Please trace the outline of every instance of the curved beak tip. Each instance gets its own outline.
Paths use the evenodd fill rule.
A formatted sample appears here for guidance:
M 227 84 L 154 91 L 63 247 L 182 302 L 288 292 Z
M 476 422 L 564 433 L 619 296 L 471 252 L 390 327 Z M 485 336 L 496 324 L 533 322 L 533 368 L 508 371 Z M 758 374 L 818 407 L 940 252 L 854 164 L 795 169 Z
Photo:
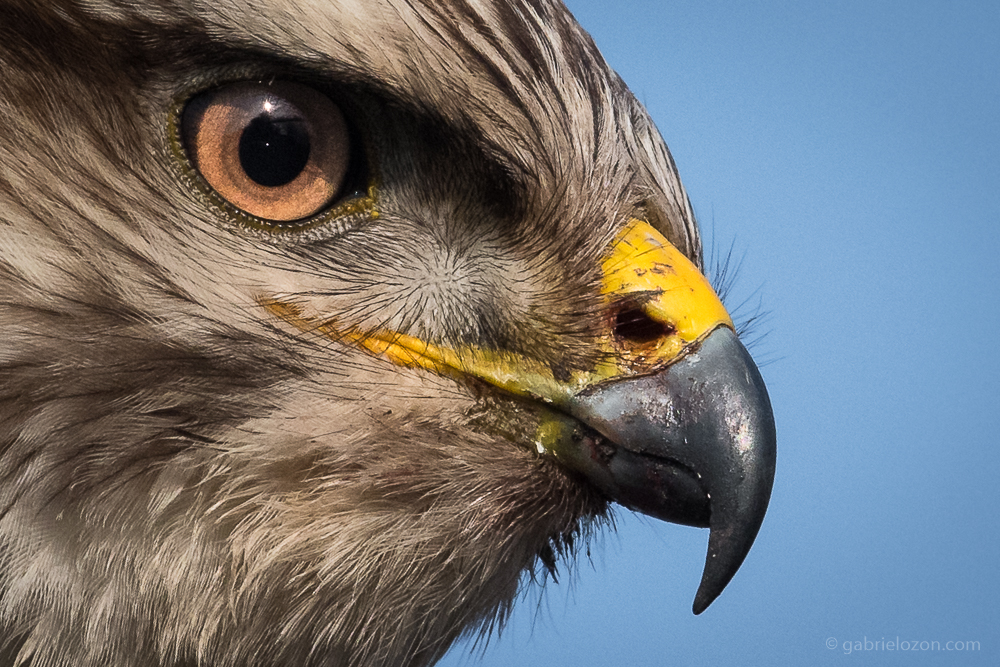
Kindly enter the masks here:
M 707 514 L 710 539 L 702 580 L 693 605 L 694 614 L 700 614 L 719 596 L 741 565 L 753 543 L 765 515 L 772 487 L 776 460 L 776 437 L 773 416 L 766 388 L 753 360 L 730 328 L 721 326 L 705 338 L 699 347 L 657 374 L 603 383 L 581 393 L 573 400 L 572 414 L 608 439 L 618 450 L 606 468 L 592 475 L 613 499 L 642 512 L 678 523 L 704 526 Z
M 705 340 L 705 346 L 712 345 L 708 355 L 718 361 L 709 372 L 718 389 L 729 388 L 717 394 L 716 406 L 706 412 L 723 416 L 716 423 L 715 442 L 719 445 L 708 458 L 712 477 L 705 486 L 710 486 L 711 509 L 709 546 L 702 580 L 693 604 L 694 614 L 700 614 L 719 596 L 739 569 L 754 543 L 769 504 L 776 465 L 776 433 L 772 410 L 764 382 L 749 353 L 730 329 L 720 329 Z

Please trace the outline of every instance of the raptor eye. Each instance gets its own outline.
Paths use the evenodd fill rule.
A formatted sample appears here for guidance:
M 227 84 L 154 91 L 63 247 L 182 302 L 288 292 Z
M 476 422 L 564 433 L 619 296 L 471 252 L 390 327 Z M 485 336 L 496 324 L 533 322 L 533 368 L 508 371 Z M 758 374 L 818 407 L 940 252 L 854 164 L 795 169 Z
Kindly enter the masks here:
M 329 207 L 345 189 L 349 177 L 352 149 L 349 128 L 339 107 L 321 92 L 307 86 L 290 82 L 241 82 L 204 92 L 190 99 L 180 116 L 181 138 L 190 161 L 212 189 L 227 202 L 238 209 L 263 220 L 284 223 L 309 218 Z

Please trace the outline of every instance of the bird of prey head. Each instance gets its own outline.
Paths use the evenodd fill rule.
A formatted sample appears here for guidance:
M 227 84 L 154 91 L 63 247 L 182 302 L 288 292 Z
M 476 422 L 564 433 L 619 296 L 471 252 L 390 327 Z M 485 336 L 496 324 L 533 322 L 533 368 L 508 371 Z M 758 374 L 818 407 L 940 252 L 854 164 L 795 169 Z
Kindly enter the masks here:
M 670 155 L 646 113 L 558 0 L 0 0 L 0 634 L 8 660 L 39 667 L 425 666 L 434 663 L 459 636 L 501 623 L 529 572 L 544 576 L 605 518 L 612 501 L 656 517 L 711 529 L 705 572 L 694 606 L 699 613 L 722 591 L 748 552 L 766 510 L 774 468 L 774 427 L 764 385 L 716 295 L 702 275 L 697 226 Z

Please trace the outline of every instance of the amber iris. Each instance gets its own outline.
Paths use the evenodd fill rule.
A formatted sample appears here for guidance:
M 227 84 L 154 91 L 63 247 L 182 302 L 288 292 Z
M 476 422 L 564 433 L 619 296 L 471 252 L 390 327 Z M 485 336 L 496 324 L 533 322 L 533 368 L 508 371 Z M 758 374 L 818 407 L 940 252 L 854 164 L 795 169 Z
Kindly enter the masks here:
M 186 105 L 182 117 L 184 145 L 196 169 L 212 189 L 227 202 L 241 211 L 265 220 L 289 222 L 311 217 L 329 207 L 343 187 L 350 165 L 351 147 L 348 127 L 340 108 L 324 94 L 305 85 L 282 81 L 234 83 L 199 94 Z

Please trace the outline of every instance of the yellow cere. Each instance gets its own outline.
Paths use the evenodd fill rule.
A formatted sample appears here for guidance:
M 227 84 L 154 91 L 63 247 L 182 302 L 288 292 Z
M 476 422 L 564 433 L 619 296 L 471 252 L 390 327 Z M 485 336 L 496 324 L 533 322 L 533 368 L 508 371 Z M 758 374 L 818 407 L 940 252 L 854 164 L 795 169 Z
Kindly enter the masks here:
M 702 338 L 721 324 L 733 328 L 732 320 L 708 281 L 691 261 L 648 223 L 632 219 L 611 245 L 611 253 L 602 265 L 605 278 L 603 290 L 612 300 L 635 295 L 640 301 L 642 310 L 651 320 L 672 326 L 674 334 L 660 338 L 652 355 L 661 361 L 672 360 L 688 345 Z
M 616 341 L 612 331 L 613 318 L 602 346 L 605 360 L 589 372 L 575 374 L 567 381 L 556 380 L 550 368 L 541 362 L 517 355 L 467 346 L 452 348 L 435 345 L 402 333 L 388 330 L 363 331 L 328 318 L 305 315 L 301 307 L 277 298 L 262 298 L 259 303 L 271 313 L 301 330 L 315 332 L 333 340 L 350 343 L 401 366 L 426 369 L 441 375 L 474 377 L 517 395 L 529 397 L 558 406 L 586 387 L 608 379 L 648 371 L 669 363 L 681 355 L 686 347 L 706 336 L 719 325 L 732 326 L 732 321 L 708 282 L 691 262 L 648 223 L 633 219 L 614 240 L 602 265 L 604 276 L 603 292 L 611 309 L 618 303 L 632 302 L 650 319 L 668 326 L 664 335 L 646 344 L 632 345 Z M 543 424 L 538 439 L 539 450 L 548 449 L 563 437 L 565 428 L 554 424 Z

